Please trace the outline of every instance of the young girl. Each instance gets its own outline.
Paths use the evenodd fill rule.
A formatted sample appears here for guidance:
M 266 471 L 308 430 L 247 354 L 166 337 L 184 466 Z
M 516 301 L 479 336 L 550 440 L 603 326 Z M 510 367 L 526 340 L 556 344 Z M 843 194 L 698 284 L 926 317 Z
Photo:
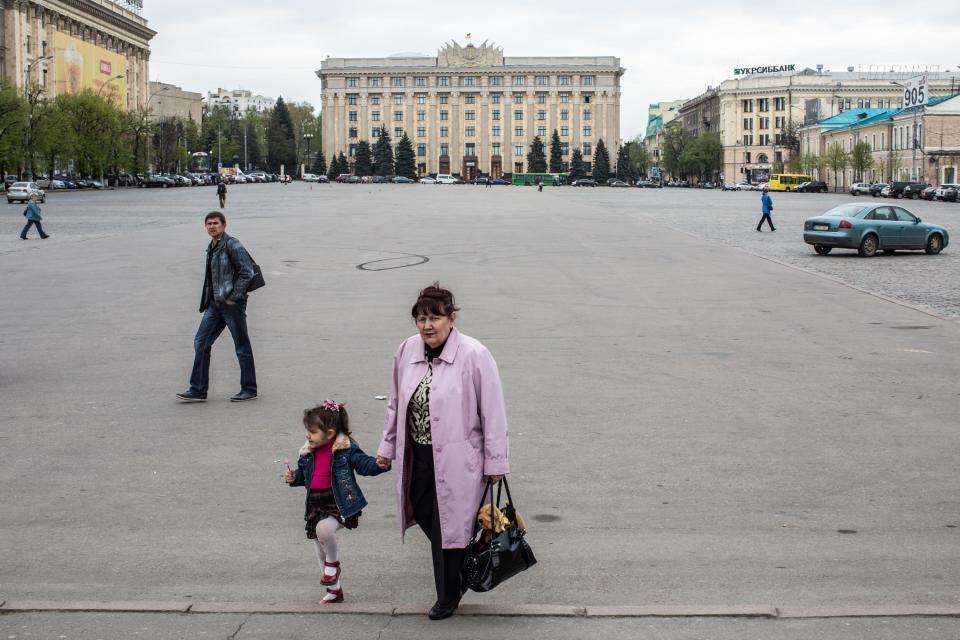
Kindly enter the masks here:
M 307 538 L 314 540 L 316 555 L 322 571 L 321 584 L 326 587 L 327 594 L 320 600 L 321 604 L 338 603 L 344 600 L 340 579 L 341 571 L 336 533 L 342 526 L 351 529 L 357 528 L 361 510 L 368 504 L 357 483 L 354 473 L 366 476 L 376 476 L 387 470 L 378 466 L 375 458 L 365 454 L 351 437 L 348 415 L 343 405 L 327 399 L 321 405 L 304 411 L 303 422 L 307 441 L 300 449 L 297 470 L 287 468 L 283 479 L 291 486 L 305 486 L 307 490 L 305 517 Z

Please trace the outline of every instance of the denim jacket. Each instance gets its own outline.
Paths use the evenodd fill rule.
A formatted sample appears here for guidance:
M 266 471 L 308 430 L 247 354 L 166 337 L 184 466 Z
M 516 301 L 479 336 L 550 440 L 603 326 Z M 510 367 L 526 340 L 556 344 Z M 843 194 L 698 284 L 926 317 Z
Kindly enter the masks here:
M 41 215 L 41 211 L 39 206 L 34 200 L 30 200 L 27 205 L 24 214 L 28 221 L 34 221 L 38 222 L 42 220 Z
M 376 459 L 364 453 L 357 443 L 341 433 L 336 439 L 333 446 L 333 458 L 331 478 L 334 498 L 341 516 L 345 519 L 357 514 L 368 504 L 356 480 L 355 472 L 365 476 L 375 476 L 384 472 L 376 463 Z M 311 453 L 299 458 L 294 480 L 289 486 L 305 486 L 309 492 L 309 485 L 314 473 L 315 455 Z
M 253 261 L 240 241 L 235 238 L 224 233 L 214 248 L 211 242 L 206 251 L 211 254 L 211 281 L 212 300 L 208 299 L 206 281 L 205 281 L 201 299 L 200 312 L 204 312 L 211 303 L 223 304 L 226 299 L 238 300 L 243 299 L 255 273 Z

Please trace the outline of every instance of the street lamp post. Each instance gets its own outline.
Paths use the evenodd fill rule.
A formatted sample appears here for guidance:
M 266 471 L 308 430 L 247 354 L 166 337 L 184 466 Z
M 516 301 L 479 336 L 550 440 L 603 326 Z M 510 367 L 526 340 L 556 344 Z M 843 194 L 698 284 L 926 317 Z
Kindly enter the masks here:
M 305 133 L 303 136 L 307 143 L 306 164 L 305 170 L 302 173 L 309 171 L 310 167 L 310 143 L 315 134 L 309 133 Z
M 96 96 L 101 97 L 104 89 L 112 82 L 116 80 L 122 79 L 126 77 L 125 75 L 117 75 L 112 77 L 102 84 L 100 88 L 99 88 Z
M 145 107 L 149 119 L 150 113 L 150 104 L 154 97 L 155 97 L 159 94 L 172 88 L 172 87 L 168 85 L 160 88 L 149 94 Z M 160 135 L 160 150 L 162 154 L 162 141 L 163 131 L 162 120 L 161 118 Z M 149 137 L 148 135 L 147 154 L 148 158 L 147 159 L 149 165 L 150 146 L 149 141 Z
M 27 96 L 29 93 L 30 79 L 30 72 L 36 63 L 53 59 L 54 55 L 52 54 L 47 56 L 39 58 L 30 63 L 25 66 L 24 83 L 24 96 Z

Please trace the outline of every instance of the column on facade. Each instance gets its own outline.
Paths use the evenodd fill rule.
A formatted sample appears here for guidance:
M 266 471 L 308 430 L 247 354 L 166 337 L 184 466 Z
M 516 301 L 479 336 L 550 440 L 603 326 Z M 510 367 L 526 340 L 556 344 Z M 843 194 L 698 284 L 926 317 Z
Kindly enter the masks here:
M 437 76 L 429 76 L 427 80 L 429 89 L 426 101 L 425 109 L 427 113 L 427 120 L 428 126 L 427 137 L 425 141 L 426 145 L 426 155 L 422 157 L 418 156 L 417 163 L 423 162 L 426 166 L 426 173 L 436 173 L 437 157 L 439 154 L 439 133 L 438 100 L 437 80 Z
M 482 86 L 479 97 L 477 124 L 479 134 L 476 154 L 477 158 L 477 173 L 479 177 L 481 168 L 485 174 L 491 173 L 490 128 L 491 128 L 489 100 L 489 90 L 484 84 L 486 78 L 482 76 L 481 81 Z
M 449 153 L 451 174 L 462 174 L 462 162 L 463 150 L 461 142 L 464 123 L 462 117 L 460 101 L 462 96 L 459 85 L 459 78 L 456 78 L 457 83 L 450 95 L 449 103 L 450 119 L 450 144 Z

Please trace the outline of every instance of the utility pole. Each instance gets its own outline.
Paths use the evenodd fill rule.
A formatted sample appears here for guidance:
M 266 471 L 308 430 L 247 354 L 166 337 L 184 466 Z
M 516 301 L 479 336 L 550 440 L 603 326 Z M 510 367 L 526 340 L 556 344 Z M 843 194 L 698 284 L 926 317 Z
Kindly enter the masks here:
M 249 171 L 249 164 L 247 158 L 247 132 L 246 123 L 244 123 L 244 163 L 245 171 Z

